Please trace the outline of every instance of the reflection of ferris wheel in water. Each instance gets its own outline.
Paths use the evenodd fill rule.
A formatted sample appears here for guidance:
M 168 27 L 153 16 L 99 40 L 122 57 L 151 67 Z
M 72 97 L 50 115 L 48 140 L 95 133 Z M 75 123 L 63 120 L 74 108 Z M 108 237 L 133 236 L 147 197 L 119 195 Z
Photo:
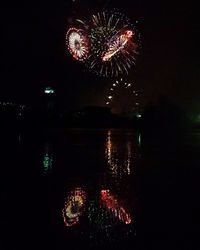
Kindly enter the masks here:
M 134 114 L 138 115 L 140 110 L 139 95 L 135 88 L 135 84 L 130 82 L 124 81 L 122 77 L 121 79 L 115 81 L 109 89 L 106 95 L 106 105 L 111 108 L 112 112 L 114 113 L 128 115 Z

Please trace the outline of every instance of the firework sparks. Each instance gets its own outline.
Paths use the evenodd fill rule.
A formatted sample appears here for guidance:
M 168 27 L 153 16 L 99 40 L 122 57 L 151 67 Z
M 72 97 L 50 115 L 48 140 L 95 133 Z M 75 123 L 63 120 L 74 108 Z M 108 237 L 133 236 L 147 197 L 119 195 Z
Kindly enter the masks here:
M 118 12 L 111 12 L 105 11 L 92 15 L 92 17 L 87 20 L 76 19 L 78 28 L 70 28 L 66 36 L 67 43 L 69 51 L 76 60 L 83 61 L 90 71 L 102 76 L 109 77 L 116 77 L 121 74 L 128 74 L 131 67 L 135 62 L 137 55 L 139 54 L 140 44 L 139 34 L 136 28 L 126 16 Z
M 88 57 L 87 64 L 90 70 L 100 75 L 108 77 L 115 77 L 119 75 L 124 73 L 128 74 L 128 72 L 131 66 L 135 62 L 139 47 L 138 45 L 139 39 L 135 27 L 131 24 L 130 20 L 123 15 L 117 12 L 115 13 L 103 12 L 92 16 L 91 28 L 89 38 L 90 36 L 90 56 Z
M 113 41 L 109 42 L 109 46 L 108 51 L 106 51 L 102 58 L 103 61 L 106 61 L 111 60 L 112 56 L 113 56 L 117 53 L 123 49 L 129 40 L 133 35 L 133 32 L 130 30 L 127 31 L 123 34 L 119 36 L 112 38 L 112 40 Z
M 68 48 L 69 51 L 76 60 L 83 61 L 88 57 L 89 50 L 88 45 L 88 41 L 86 36 L 82 30 L 74 28 L 70 28 L 67 33 L 66 37 L 66 41 Z

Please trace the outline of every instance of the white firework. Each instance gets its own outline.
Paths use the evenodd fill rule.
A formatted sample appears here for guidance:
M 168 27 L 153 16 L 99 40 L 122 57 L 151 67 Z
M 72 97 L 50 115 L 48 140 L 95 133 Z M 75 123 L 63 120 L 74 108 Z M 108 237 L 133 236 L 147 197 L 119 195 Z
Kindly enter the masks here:
M 68 48 L 68 49 L 72 55 L 76 60 L 82 61 L 86 60 L 89 52 L 88 45 L 88 41 L 87 37 L 82 30 L 81 30 L 74 28 L 70 28 L 67 33 L 66 37 L 66 41 Z

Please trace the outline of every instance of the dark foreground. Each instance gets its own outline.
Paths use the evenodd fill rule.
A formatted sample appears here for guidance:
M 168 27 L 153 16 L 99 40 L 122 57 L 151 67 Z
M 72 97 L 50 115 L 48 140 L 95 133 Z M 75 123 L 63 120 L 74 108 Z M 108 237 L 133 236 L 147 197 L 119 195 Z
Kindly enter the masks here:
M 108 249 L 199 249 L 200 199 L 200 132 L 186 133 L 180 138 L 180 142 L 165 137 L 161 138 L 153 137 L 146 139 L 139 131 L 125 129 L 85 130 L 80 129 L 63 131 L 14 133 L 5 129 L 1 134 L 0 191 L 0 229 L 0 249 L 16 250 L 23 249 Z

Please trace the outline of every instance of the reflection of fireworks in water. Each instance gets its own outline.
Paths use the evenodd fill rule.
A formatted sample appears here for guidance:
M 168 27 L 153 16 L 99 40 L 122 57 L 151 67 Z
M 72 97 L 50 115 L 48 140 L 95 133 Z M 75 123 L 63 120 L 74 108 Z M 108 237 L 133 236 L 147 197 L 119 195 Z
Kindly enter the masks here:
M 119 200 L 116 195 L 111 194 L 110 190 L 104 189 L 100 191 L 100 196 L 94 198 L 96 199 L 90 201 L 88 209 L 88 217 L 90 228 L 90 244 L 93 246 L 101 246 L 102 248 L 109 243 L 116 243 L 126 239 L 132 234 L 134 229 L 130 214 L 120 205 L 126 201 L 122 200 Z
M 87 64 L 90 69 L 98 74 L 111 77 L 116 76 L 123 73 L 127 73 L 131 66 L 135 61 L 139 46 L 138 45 L 139 39 L 135 27 L 131 26 L 130 20 L 123 15 L 117 12 L 113 13 L 106 12 L 102 12 L 92 16 L 90 36 L 91 49 L 89 59 Z
M 117 181 L 119 181 L 118 178 L 128 176 L 126 175 L 130 175 L 131 171 L 131 165 L 133 156 L 132 147 L 132 142 L 128 140 L 124 145 L 124 147 L 122 147 L 122 144 L 118 145 L 113 139 L 114 135 L 113 137 L 111 130 L 109 130 L 106 144 L 106 150 L 105 152 L 108 164 L 111 172 L 114 178 L 117 178 Z
M 110 190 L 101 190 L 101 202 L 105 205 L 107 209 L 111 210 L 118 219 L 126 224 L 130 224 L 131 222 L 131 217 L 129 213 L 127 213 L 123 207 L 119 205 L 119 203 L 115 197 L 110 193 Z
M 111 107 L 113 112 L 116 113 L 121 113 L 129 115 L 134 114 L 138 115 L 139 113 L 139 109 L 138 92 L 136 91 L 133 83 L 124 81 L 121 77 L 121 79 L 115 81 L 109 89 L 106 96 L 106 105 Z
M 82 189 L 78 188 L 73 191 L 70 192 L 65 201 L 65 203 L 64 207 L 62 211 L 62 214 L 65 226 L 70 227 L 68 226 L 72 226 L 78 223 L 79 221 L 80 216 L 81 216 L 84 210 L 86 201 L 86 193 Z
M 53 163 L 52 147 L 53 146 L 49 143 L 46 143 L 44 148 L 43 161 L 43 173 L 46 174 L 52 171 Z
M 83 61 L 87 58 L 89 50 L 88 45 L 88 41 L 86 35 L 82 30 L 74 28 L 70 28 L 67 33 L 66 36 L 66 41 L 68 48 L 68 49 L 72 55 L 76 60 Z

